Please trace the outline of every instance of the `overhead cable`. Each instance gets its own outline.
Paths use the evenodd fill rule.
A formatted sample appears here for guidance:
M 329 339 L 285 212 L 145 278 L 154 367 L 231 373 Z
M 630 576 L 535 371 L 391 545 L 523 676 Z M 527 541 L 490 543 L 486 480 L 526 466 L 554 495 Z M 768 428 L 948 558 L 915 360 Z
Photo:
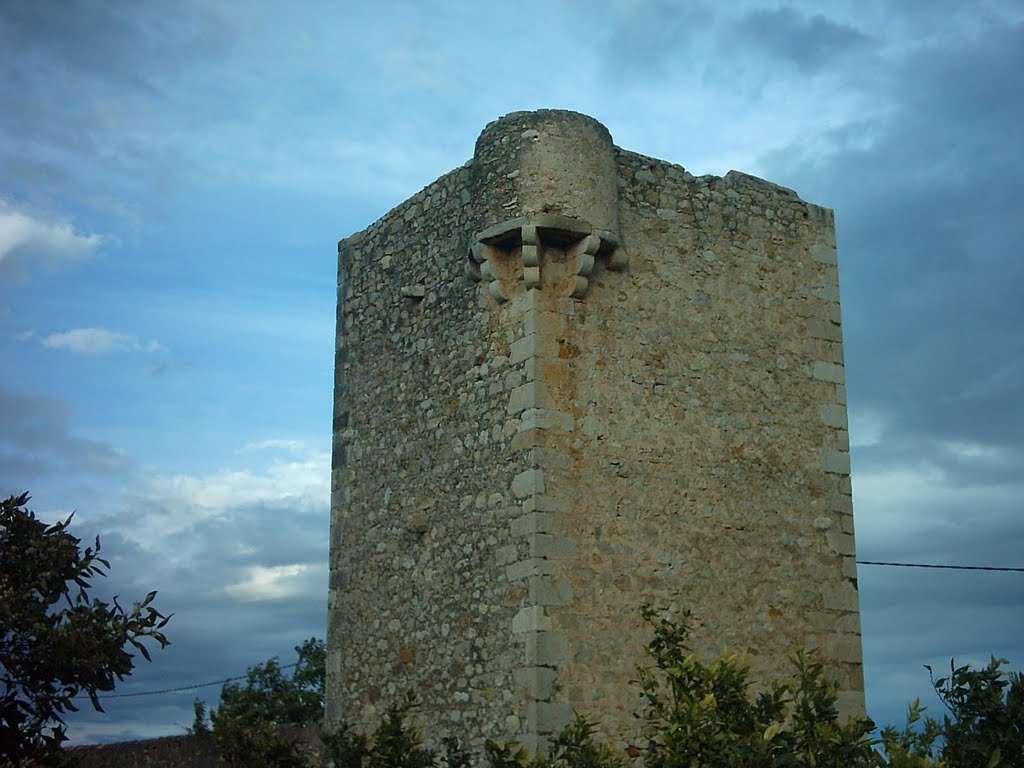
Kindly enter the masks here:
M 1008 567 L 986 566 L 958 565 L 910 563 L 878 561 L 856 560 L 857 564 L 862 565 L 888 566 L 893 567 L 919 568 L 940 569 L 982 571 L 1024 572 L 1024 567 Z

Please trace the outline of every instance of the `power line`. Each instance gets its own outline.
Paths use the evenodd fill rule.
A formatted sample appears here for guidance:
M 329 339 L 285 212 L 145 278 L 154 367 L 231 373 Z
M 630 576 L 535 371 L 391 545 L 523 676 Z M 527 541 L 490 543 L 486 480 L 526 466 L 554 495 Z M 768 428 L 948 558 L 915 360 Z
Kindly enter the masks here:
M 159 690 L 119 694 L 114 694 L 98 696 L 101 700 L 155 695 L 192 690 L 200 688 L 212 686 L 247 678 L 249 675 L 240 675 L 215 681 Z M 288 669 L 298 666 L 298 663 L 280 666 L 279 669 Z M 88 698 L 84 694 L 74 698 Z
M 954 565 L 909 563 L 878 561 L 856 560 L 857 564 L 867 565 L 899 567 L 960 570 L 983 571 L 1020 572 L 1024 572 L 1024 567 L 969 566 L 963 565 Z

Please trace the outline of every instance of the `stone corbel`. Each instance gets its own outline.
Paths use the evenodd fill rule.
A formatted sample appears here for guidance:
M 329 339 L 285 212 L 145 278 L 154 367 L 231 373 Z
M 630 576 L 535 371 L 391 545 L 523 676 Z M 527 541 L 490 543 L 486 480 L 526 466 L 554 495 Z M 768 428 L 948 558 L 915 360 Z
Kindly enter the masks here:
M 566 256 L 557 284 L 565 287 L 559 292 L 575 298 L 583 298 L 596 265 L 603 264 L 606 269 L 624 270 L 629 262 L 619 239 L 613 232 L 595 228 L 584 220 L 551 214 L 541 214 L 536 216 L 513 219 L 491 227 L 475 235 L 470 244 L 465 273 L 471 280 L 486 282 L 489 294 L 498 302 L 508 301 L 520 272 L 519 264 L 512 264 L 513 254 L 517 249 L 521 252 L 521 279 L 525 288 L 541 288 L 541 273 L 545 266 L 544 254 L 549 247 L 563 250 Z

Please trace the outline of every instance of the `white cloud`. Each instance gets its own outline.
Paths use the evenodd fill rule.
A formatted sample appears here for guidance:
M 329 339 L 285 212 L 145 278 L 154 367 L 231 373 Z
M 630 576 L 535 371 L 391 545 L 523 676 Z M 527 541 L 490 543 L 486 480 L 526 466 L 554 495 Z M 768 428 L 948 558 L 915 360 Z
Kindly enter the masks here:
M 302 514 L 326 514 L 329 505 L 330 453 L 296 444 L 289 460 L 277 460 L 241 469 L 225 469 L 205 474 L 151 475 L 146 481 L 146 487 L 119 527 L 125 536 L 141 544 L 172 536 L 183 535 L 187 539 L 206 522 L 213 521 L 255 523 L 256 510 L 287 510 Z
M 68 220 L 47 220 L 16 208 L 0 199 L 0 267 L 17 266 L 21 268 L 39 266 L 53 267 L 63 263 L 80 260 L 91 256 L 105 240 L 102 236 L 95 234 L 84 235 L 76 231 Z
M 294 454 L 300 453 L 303 448 L 303 444 L 301 441 L 292 439 L 273 438 L 249 443 L 238 450 L 238 453 L 279 450 Z
M 72 730 L 66 746 L 114 743 L 130 740 L 164 737 L 168 735 L 168 726 L 164 723 L 155 723 L 139 718 L 121 716 L 115 719 L 111 718 L 87 723 Z M 87 702 L 85 709 L 91 710 L 91 706 Z M 106 703 L 103 708 L 110 709 L 110 704 Z
M 992 460 L 997 461 L 1002 458 L 1004 452 L 998 447 L 971 442 L 952 441 L 943 443 L 942 446 L 946 451 L 955 457 L 960 459 L 977 460 Z
M 852 448 L 870 447 L 879 444 L 885 431 L 884 419 L 879 412 L 865 409 L 850 409 L 849 414 L 849 433 Z
M 297 596 L 308 591 L 308 576 L 318 569 L 318 565 L 307 563 L 294 563 L 277 566 L 251 566 L 245 569 L 245 578 L 226 587 L 225 592 L 231 596 L 248 601 L 273 600 Z M 319 581 L 316 586 L 320 586 Z
M 291 461 L 279 461 L 262 468 L 225 471 L 203 476 L 181 475 L 158 478 L 154 483 L 174 498 L 178 498 L 198 508 L 213 510 L 260 504 L 276 504 L 297 502 L 301 505 L 315 499 L 317 503 L 323 503 L 328 497 L 330 454 L 324 452 L 306 455 Z
M 970 545 L 967 538 L 981 536 L 986 531 L 1001 531 L 1013 519 L 1022 488 L 1020 482 L 1008 485 L 965 482 L 947 469 L 926 460 L 911 464 L 904 463 L 878 467 L 855 473 L 852 479 L 857 523 L 858 548 L 861 553 L 911 546 L 917 549 L 927 545 L 938 550 L 963 551 L 962 558 L 969 559 L 982 554 L 965 551 Z M 980 450 L 985 457 L 990 449 L 980 446 L 970 446 L 969 456 Z
M 102 328 L 80 328 L 41 336 L 33 331 L 18 334 L 17 339 L 23 341 L 37 338 L 44 347 L 52 349 L 63 349 L 82 354 L 99 355 L 122 351 L 143 352 L 149 353 L 166 351 L 165 347 L 156 340 L 143 341 L 131 335 Z

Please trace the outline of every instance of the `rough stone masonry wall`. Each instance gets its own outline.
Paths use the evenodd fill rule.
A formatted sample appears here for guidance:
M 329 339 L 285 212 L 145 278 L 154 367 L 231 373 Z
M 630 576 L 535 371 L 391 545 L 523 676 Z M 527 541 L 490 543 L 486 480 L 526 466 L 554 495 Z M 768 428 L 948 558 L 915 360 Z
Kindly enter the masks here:
M 565 488 L 566 507 L 550 521 L 549 533 L 568 539 L 560 556 L 560 595 L 545 610 L 550 634 L 563 636 L 553 659 L 555 697 L 567 719 L 570 707 L 598 714 L 609 734 L 635 734 L 636 692 L 626 683 L 640 661 L 639 604 L 694 611 L 694 646 L 708 656 L 723 648 L 749 653 L 758 674 L 787 672 L 786 656 L 795 645 L 821 647 L 842 690 L 841 703 L 846 711 L 863 710 L 863 688 L 834 229 L 831 211 L 805 203 L 790 191 L 734 171 L 724 178 L 691 176 L 678 166 L 619 151 L 621 237 L 630 250 L 629 274 L 601 272 L 584 298 L 567 309 L 558 343 L 569 372 L 551 407 L 571 415 L 574 424 L 550 450 L 567 460 L 545 472 L 545 484 Z
M 595 715 L 612 735 L 631 737 L 636 696 L 628 684 L 645 638 L 637 613 L 641 602 L 693 610 L 699 620 L 694 639 L 701 648 L 749 650 L 760 672 L 784 672 L 791 643 L 822 646 L 843 688 L 846 709 L 863 707 L 837 274 L 831 212 L 799 200 L 794 193 L 742 174 L 695 178 L 677 166 L 615 149 L 603 125 L 576 113 L 544 111 L 509 115 L 483 130 L 472 162 L 435 182 L 366 230 L 339 243 L 339 304 L 332 521 L 328 721 L 355 720 L 368 727 L 409 687 L 419 693 L 427 736 L 514 737 L 536 746 L 567 721 L 573 708 Z
M 520 600 L 494 561 L 494 551 L 508 543 L 509 488 L 517 467 L 507 454 L 506 392 L 519 383 L 508 361 L 508 346 L 475 288 L 462 276 L 465 233 L 478 226 L 479 201 L 471 199 L 469 169 L 461 168 L 438 180 L 364 231 L 339 243 L 339 298 L 332 485 L 332 525 L 328 639 L 328 723 L 348 720 L 371 729 L 387 706 L 401 704 L 408 689 L 422 700 L 421 720 L 456 735 L 500 736 L 517 732 L 511 675 L 523 652 L 507 632 Z

